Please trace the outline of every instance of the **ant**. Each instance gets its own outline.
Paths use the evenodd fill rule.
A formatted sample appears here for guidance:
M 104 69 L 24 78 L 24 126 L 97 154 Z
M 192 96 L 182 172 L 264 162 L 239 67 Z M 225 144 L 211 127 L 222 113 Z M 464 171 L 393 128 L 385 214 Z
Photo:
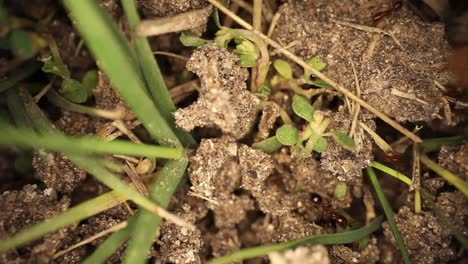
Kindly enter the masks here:
M 312 202 L 318 206 L 321 210 L 322 214 L 329 218 L 333 220 L 339 225 L 343 227 L 347 225 L 348 223 L 346 218 L 342 215 L 338 214 L 332 210 L 331 206 L 330 206 L 322 202 L 322 197 L 316 194 L 312 194 Z

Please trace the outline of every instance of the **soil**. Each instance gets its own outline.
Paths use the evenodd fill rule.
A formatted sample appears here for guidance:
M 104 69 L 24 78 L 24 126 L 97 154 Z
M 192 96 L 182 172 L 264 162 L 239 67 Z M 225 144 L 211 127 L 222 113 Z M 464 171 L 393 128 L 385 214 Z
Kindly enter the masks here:
M 183 85 L 187 81 L 199 79 L 198 94 L 187 93 L 178 98 L 178 108 L 174 115 L 178 128 L 192 132 L 199 142 L 198 147 L 190 152 L 190 164 L 186 174 L 188 180 L 181 184 L 168 209 L 197 228 L 193 230 L 163 221 L 149 256 L 151 262 L 180 264 L 199 263 L 249 247 L 298 239 L 313 235 L 337 232 L 361 226 L 383 212 L 363 171 L 375 159 L 411 177 L 411 157 L 404 153 L 392 160 L 381 151 L 367 131 L 359 125 L 355 126 L 353 137 L 358 149 L 351 151 L 330 139 L 326 151 L 303 158 L 294 157 L 287 145 L 269 155 L 251 145 L 272 136 L 282 123 L 280 113 L 284 110 L 299 127 L 303 124 L 291 110 L 292 91 L 272 86 L 268 99 L 276 104 L 264 104 L 266 99 L 249 91 L 250 69 L 241 66 L 240 58 L 232 52 L 232 46 L 223 49 L 212 43 L 196 48 L 183 47 L 177 32 L 152 38 L 153 49 L 190 57 L 188 61 L 157 56 L 169 87 Z M 465 97 L 449 95 L 439 87 L 463 89 L 447 65 L 454 53 L 447 40 L 443 22 L 423 22 L 406 4 L 397 8 L 392 0 L 355 1 L 303 0 L 280 1 L 267 0 L 264 9 L 280 15 L 271 37 L 305 60 L 320 54 L 327 67 L 322 72 L 355 93 L 359 90 L 361 97 L 410 129 L 421 124 L 424 128 L 418 133 L 424 138 L 460 135 L 467 131 Z M 32 171 L 19 172 L 15 165 L 22 154 L 17 148 L 0 151 L 0 238 L 6 238 L 32 225 L 59 214 L 79 203 L 108 191 L 62 154 L 38 149 L 31 158 Z M 396 221 L 413 263 L 463 263 L 463 248 L 425 202 L 420 213 L 414 213 L 414 192 L 398 181 L 382 173 L 378 177 L 395 213 Z M 128 219 L 137 208 L 132 203 L 122 204 L 73 225 L 61 229 L 13 251 L 0 254 L 0 263 L 79 263 L 105 241 L 107 235 L 54 259 L 54 254 Z M 402 263 L 402 258 L 386 221 L 380 230 L 363 241 L 344 245 L 308 246 L 270 254 L 244 263 Z M 62 57 L 74 78 L 80 79 L 86 71 L 97 67 L 63 10 L 50 1 L 34 5 L 38 8 L 28 8 L 35 0 L 5 1 L 14 14 L 38 21 L 54 10 L 58 13 L 44 28 L 56 41 Z M 464 195 L 428 168 L 421 166 L 421 183 L 441 211 L 462 234 L 467 235 L 468 201 Z M 45 98 L 39 103 L 59 129 L 70 135 L 96 135 L 108 139 L 129 137 L 117 130 L 112 121 L 60 109 L 49 105 Z M 121 110 L 126 113 L 123 124 L 145 142 L 151 141 L 103 71 L 99 73 L 99 83 L 87 105 L 106 110 Z M 146 18 L 168 17 L 209 6 L 206 0 L 138 0 L 139 12 Z M 343 96 L 321 95 L 321 110 L 331 121 L 328 130 L 348 133 L 352 129 L 355 105 L 348 106 Z M 429 158 L 468 181 L 467 142 L 460 145 L 444 146 Z M 356 119 L 390 143 L 401 136 L 362 107 Z M 126 33 L 125 20 L 119 1 L 103 0 L 101 4 Z M 107 262 L 121 263 L 126 248 L 125 243 Z M 202 38 L 214 39 L 213 21 L 209 21 Z M 302 76 L 302 69 L 292 63 L 295 78 Z M 250 20 L 250 13 L 239 8 L 238 14 Z M 346 192 L 339 196 L 336 191 L 339 186 L 346 186 Z M 148 188 L 154 179 L 141 178 Z M 445 110 L 446 102 L 453 108 L 450 114 Z M 288 58 L 273 54 L 272 60 Z M 165 164 L 158 160 L 156 172 Z M 384 9 L 383 18 L 374 19 Z M 4 99 L 0 103 L 4 110 Z

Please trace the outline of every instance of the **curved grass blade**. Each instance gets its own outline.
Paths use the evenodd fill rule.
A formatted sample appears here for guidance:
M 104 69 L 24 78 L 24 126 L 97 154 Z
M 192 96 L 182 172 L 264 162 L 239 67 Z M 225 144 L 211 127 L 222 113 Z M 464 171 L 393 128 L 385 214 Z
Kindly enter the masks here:
M 29 62 L 24 65 L 14 73 L 7 79 L 5 81 L 1 81 L 0 84 L 0 93 L 1 93 L 14 86 L 19 82 L 24 79 L 30 76 L 42 67 L 42 63 L 38 61 L 32 61 L 30 62 Z
M 421 162 L 430 169 L 434 171 L 459 190 L 466 196 L 468 196 L 468 183 L 456 175 L 429 159 L 426 154 L 421 154 L 420 159 Z
M 59 215 L 25 229 L 9 238 L 0 241 L 0 253 L 14 248 L 41 237 L 58 229 L 77 222 L 109 209 L 127 200 L 126 198 L 115 191 L 112 191 L 87 201 L 74 207 Z
M 403 174 L 395 170 L 380 163 L 376 161 L 373 161 L 372 163 L 372 167 L 381 171 L 400 180 L 408 185 L 414 184 L 413 183 L 413 182 L 410 178 Z
M 100 67 L 110 79 L 112 83 L 119 93 L 125 100 L 129 106 L 135 113 L 153 138 L 162 145 L 182 147 L 180 142 L 175 133 L 159 111 L 149 95 L 144 82 L 142 75 L 131 48 L 121 32 L 117 28 L 108 14 L 100 7 L 99 2 L 92 0 L 83 0 L 79 1 L 71 0 L 63 0 L 63 4 L 69 12 L 74 24 Z M 113 45 L 109 49 L 109 43 Z
M 152 245 L 154 237 L 162 221 L 162 218 L 146 210 L 142 210 L 141 213 L 136 220 L 135 227 L 132 231 L 132 235 L 126 255 L 124 263 L 134 264 L 141 263 L 145 263 L 147 259 L 147 255 L 148 251 Z M 175 192 L 189 162 L 187 158 L 179 160 L 172 160 L 168 161 L 161 171 L 150 194 L 150 199 L 165 209 L 169 205 L 170 199 Z
M 353 243 L 351 242 L 357 241 L 369 235 L 378 230 L 383 220 L 383 216 L 380 216 L 371 222 L 369 225 L 350 231 L 332 234 L 325 234 L 312 236 L 297 240 L 281 243 L 262 246 L 240 250 L 232 254 L 209 261 L 208 264 L 225 264 L 243 260 L 246 259 L 262 256 L 274 251 L 279 251 L 304 245 L 312 245 L 321 244 L 325 245 L 342 244 Z
M 98 137 L 86 136 L 79 137 L 75 136 L 67 136 L 61 133 L 45 133 L 39 134 L 29 130 L 14 127 L 0 122 L 0 131 L 2 131 L 2 135 L 0 138 L 0 146 L 5 146 L 14 145 L 22 147 L 39 149 L 41 148 L 61 152 L 90 155 L 88 154 L 115 154 L 135 156 L 158 157 L 168 159 L 176 159 L 181 158 L 184 154 L 183 150 L 179 149 L 145 144 L 138 144 L 124 140 L 120 140 L 106 141 Z
M 373 186 L 375 190 L 380 202 L 384 210 L 388 223 L 396 241 L 401 253 L 401 255 L 405 264 L 411 263 L 408 251 L 401 236 L 401 234 L 398 228 L 394 218 L 394 214 L 392 209 L 389 203 L 384 194 L 379 182 L 378 183 L 377 177 L 374 171 L 370 166 L 366 170 Z
M 161 114 L 175 132 L 184 145 L 188 147 L 194 147 L 196 143 L 192 136 L 186 132 L 176 128 L 173 115 L 176 109 L 166 85 L 157 62 L 153 54 L 148 41 L 145 37 L 141 37 L 134 33 L 132 34 L 135 45 L 135 49 L 141 70 L 146 81 L 147 87 Z M 121 2 L 130 26 L 133 32 L 140 20 L 137 10 L 135 0 L 122 0 Z

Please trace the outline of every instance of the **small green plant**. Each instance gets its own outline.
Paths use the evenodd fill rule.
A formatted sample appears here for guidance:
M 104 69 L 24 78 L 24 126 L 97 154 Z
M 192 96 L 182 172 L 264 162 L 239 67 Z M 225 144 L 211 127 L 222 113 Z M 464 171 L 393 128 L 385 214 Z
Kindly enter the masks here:
M 98 82 L 98 76 L 97 71 L 93 70 L 87 72 L 82 79 L 82 81 L 80 82 L 72 78 L 67 66 L 63 63 L 56 43 L 53 39 L 49 39 L 49 44 L 51 55 L 43 60 L 44 65 L 41 67 L 44 72 L 53 74 L 62 78 L 61 87 L 59 91 L 64 97 L 71 101 L 75 103 L 82 103 L 86 101 L 92 94 L 92 90 L 97 86 Z
M 328 142 L 327 137 L 331 137 L 345 149 L 352 151 L 356 150 L 356 144 L 347 134 L 337 131 L 326 132 L 331 120 L 324 115 L 323 111 L 315 110 L 306 97 L 297 94 L 293 96 L 292 104 L 292 108 L 295 114 L 305 120 L 306 123 L 300 132 L 294 125 L 286 124 L 277 129 L 275 136 L 264 140 L 254 144 L 253 147 L 271 153 L 277 150 L 282 146 L 290 146 L 294 157 L 302 158 L 310 156 L 313 151 L 321 153 L 327 150 Z

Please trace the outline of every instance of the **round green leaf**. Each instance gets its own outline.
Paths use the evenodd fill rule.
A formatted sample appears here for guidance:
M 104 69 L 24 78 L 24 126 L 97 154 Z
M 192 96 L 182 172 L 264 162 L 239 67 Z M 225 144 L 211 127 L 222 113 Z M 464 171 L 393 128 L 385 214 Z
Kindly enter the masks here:
M 320 55 L 317 55 L 309 60 L 308 63 L 311 67 L 318 71 L 321 71 L 325 69 L 326 65 L 321 59 Z
M 348 187 L 346 182 L 339 182 L 335 188 L 334 195 L 336 198 L 341 199 L 345 197 L 346 196 Z
M 98 72 L 95 70 L 90 70 L 86 72 L 82 79 L 82 84 L 87 90 L 89 95 L 92 95 L 92 91 L 97 87 L 99 80 Z
M 314 109 L 307 98 L 304 96 L 295 94 L 293 97 L 292 102 L 292 108 L 295 114 L 306 120 L 310 122 L 314 119 L 313 117 L 314 113 Z
M 82 103 L 86 101 L 88 97 L 88 91 L 86 87 L 85 87 L 79 82 L 75 80 L 68 78 L 67 78 L 63 80 L 60 91 L 64 97 L 73 102 L 78 103 Z
M 321 153 L 325 152 L 328 146 L 328 142 L 325 138 L 321 137 L 317 142 L 314 147 L 314 151 Z
M 297 129 L 293 126 L 289 124 L 285 124 L 276 131 L 276 138 L 281 144 L 290 146 L 294 145 L 298 142 L 299 138 L 299 133 Z
M 276 70 L 280 75 L 286 79 L 292 79 L 292 69 L 289 63 L 283 60 L 279 59 L 278 59 L 274 61 L 273 65 Z
M 337 143 L 338 143 L 344 148 L 348 150 L 353 151 L 356 149 L 356 145 L 353 139 L 346 134 L 338 131 L 334 131 L 330 133 Z
M 199 47 L 211 42 L 208 40 L 206 40 L 195 35 L 190 33 L 182 33 L 180 37 L 180 40 L 184 46 L 189 47 Z
M 271 137 L 258 142 L 253 144 L 252 147 L 252 148 L 257 149 L 259 149 L 266 153 L 270 154 L 276 151 L 281 148 L 282 144 L 278 141 L 276 137 Z

